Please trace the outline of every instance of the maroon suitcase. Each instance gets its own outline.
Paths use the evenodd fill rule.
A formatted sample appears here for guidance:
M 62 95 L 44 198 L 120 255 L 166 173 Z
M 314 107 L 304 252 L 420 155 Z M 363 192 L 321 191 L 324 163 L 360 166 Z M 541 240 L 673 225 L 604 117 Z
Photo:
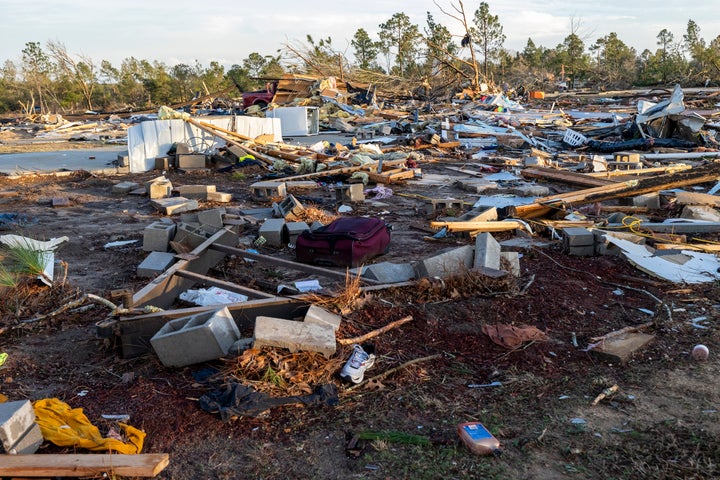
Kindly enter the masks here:
M 337 266 L 356 267 L 377 256 L 386 253 L 389 247 L 390 239 L 390 228 L 383 220 L 376 218 L 354 217 L 340 217 L 329 224 L 311 231 L 305 230 L 296 240 L 296 259 L 300 262 L 322 264 L 328 264 Z

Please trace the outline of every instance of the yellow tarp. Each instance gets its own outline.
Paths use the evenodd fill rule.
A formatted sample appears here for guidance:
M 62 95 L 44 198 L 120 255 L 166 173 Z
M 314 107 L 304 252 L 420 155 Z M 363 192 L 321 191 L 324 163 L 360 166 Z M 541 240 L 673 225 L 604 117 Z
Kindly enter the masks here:
M 98 428 L 92 424 L 83 412 L 82 408 L 72 408 L 67 404 L 56 398 L 37 400 L 33 405 L 36 417 L 36 421 L 39 425 L 44 439 L 60 446 L 83 448 L 92 451 L 110 451 L 125 454 L 139 454 L 142 449 L 146 433 L 126 424 L 118 423 L 128 440 L 128 444 L 113 438 L 103 438 Z

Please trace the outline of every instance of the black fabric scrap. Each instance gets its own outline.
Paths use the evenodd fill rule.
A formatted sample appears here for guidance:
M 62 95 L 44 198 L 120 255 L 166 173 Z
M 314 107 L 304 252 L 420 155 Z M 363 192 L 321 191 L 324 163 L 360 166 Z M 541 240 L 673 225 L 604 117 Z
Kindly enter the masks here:
M 218 413 L 223 421 L 228 421 L 234 416 L 249 416 L 254 417 L 269 409 L 277 406 L 300 403 L 307 405 L 324 405 L 335 406 L 339 403 L 337 387 L 333 384 L 318 385 L 312 394 L 297 396 L 274 398 L 266 394 L 258 392 L 251 387 L 237 383 L 231 383 L 223 390 L 217 390 L 204 395 L 199 399 L 200 407 L 210 413 Z

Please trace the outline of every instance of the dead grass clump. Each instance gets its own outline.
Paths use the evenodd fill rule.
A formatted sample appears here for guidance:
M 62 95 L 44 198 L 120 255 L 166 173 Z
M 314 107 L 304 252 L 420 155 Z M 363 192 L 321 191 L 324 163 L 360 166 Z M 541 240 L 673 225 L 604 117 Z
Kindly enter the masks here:
M 290 353 L 273 348 L 261 349 L 252 348 L 247 350 L 233 362 L 229 362 L 221 373 L 225 378 L 232 378 L 243 384 L 250 385 L 256 390 L 275 396 L 283 396 L 309 394 L 313 392 L 314 386 L 330 382 L 334 374 L 341 367 L 343 359 L 326 359 L 322 354 L 315 352 L 304 352 Z
M 361 297 L 362 292 L 361 287 L 361 279 L 362 265 L 358 270 L 358 275 L 352 276 L 347 269 L 346 274 L 345 285 L 343 289 L 331 296 L 324 296 L 312 293 L 304 297 L 307 301 L 323 308 L 342 314 L 347 314 L 356 308 Z
M 337 216 L 333 215 L 326 211 L 322 209 L 316 207 L 310 206 L 306 206 L 303 210 L 297 213 L 298 220 L 306 222 L 307 224 L 311 224 L 317 221 L 323 224 L 323 225 L 327 225 L 337 218 Z

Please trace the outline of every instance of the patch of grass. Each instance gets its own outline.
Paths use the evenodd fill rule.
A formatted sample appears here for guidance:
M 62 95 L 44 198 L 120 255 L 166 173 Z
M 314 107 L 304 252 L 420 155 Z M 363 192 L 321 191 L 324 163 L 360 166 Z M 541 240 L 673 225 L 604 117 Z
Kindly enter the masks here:
M 0 264 L 0 287 L 15 288 L 19 285 L 17 276 L 10 271 L 2 264 Z
M 281 388 L 283 388 L 287 385 L 282 375 L 277 372 L 269 365 L 262 379 L 265 382 L 272 384 Z
M 358 438 L 365 440 L 381 440 L 385 442 L 419 445 L 430 445 L 430 441 L 427 437 L 396 431 L 364 431 L 357 434 Z
M 232 179 L 234 180 L 241 181 L 246 180 L 247 177 L 245 173 L 243 172 L 238 171 L 234 171 L 231 176 Z

